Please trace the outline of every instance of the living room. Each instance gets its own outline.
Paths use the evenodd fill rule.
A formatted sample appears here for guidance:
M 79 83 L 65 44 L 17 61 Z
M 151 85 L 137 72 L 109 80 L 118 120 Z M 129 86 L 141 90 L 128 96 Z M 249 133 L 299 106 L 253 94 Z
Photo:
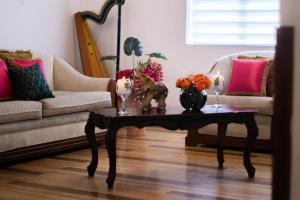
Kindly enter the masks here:
M 280 110 L 274 101 L 274 115 L 272 105 L 266 99 L 274 97 L 252 97 L 226 96 L 224 88 L 219 97 L 220 106 L 254 107 L 256 111 L 243 110 L 239 113 L 247 113 L 251 117 L 255 111 L 258 130 L 258 137 L 254 149 L 250 148 L 252 164 L 256 169 L 255 177 L 250 177 L 249 169 L 244 170 L 243 153 L 246 140 L 248 118 L 241 122 L 246 125 L 229 126 L 225 138 L 225 158 L 224 169 L 220 169 L 220 144 L 216 146 L 218 130 L 214 124 L 201 130 L 213 132 L 214 138 L 204 134 L 201 139 L 203 144 L 190 145 L 197 140 L 187 136 L 201 135 L 197 133 L 201 125 L 192 120 L 201 118 L 199 110 L 183 117 L 177 113 L 174 119 L 167 108 L 182 108 L 180 100 L 181 89 L 176 88 L 176 81 L 190 75 L 204 74 L 211 78 L 219 73 L 225 78 L 226 87 L 230 82 L 231 71 L 211 69 L 216 62 L 234 55 L 243 56 L 261 56 L 276 57 L 278 64 L 281 60 L 280 52 L 289 52 L 291 48 L 296 56 L 299 50 L 298 15 L 297 9 L 298 2 L 291 0 L 264 0 L 265 5 L 278 5 L 279 9 L 259 7 L 260 16 L 253 16 L 253 20 L 260 20 L 265 13 L 273 14 L 264 18 L 278 24 L 267 34 L 262 27 L 258 32 L 270 36 L 268 40 L 244 40 L 230 40 L 234 36 L 222 31 L 226 24 L 226 18 L 213 28 L 209 26 L 217 17 L 205 18 L 205 27 L 193 27 L 189 20 L 204 13 L 206 3 L 215 4 L 216 8 L 209 10 L 215 12 L 223 6 L 230 10 L 236 3 L 253 5 L 263 1 L 251 0 L 210 1 L 202 0 L 126 0 L 123 5 L 113 4 L 103 25 L 87 19 L 88 26 L 97 49 L 103 56 L 116 55 L 118 43 L 118 31 L 120 35 L 120 70 L 136 68 L 139 61 L 147 61 L 150 53 L 159 52 L 162 59 L 152 58 L 163 66 L 163 82 L 168 90 L 166 101 L 166 117 L 153 116 L 153 124 L 150 117 L 135 120 L 125 115 L 120 123 L 136 126 L 153 125 L 159 120 L 164 128 L 185 130 L 171 131 L 156 127 L 148 127 L 141 129 L 131 127 L 123 128 L 117 133 L 117 170 L 112 190 L 108 189 L 105 180 L 114 156 L 108 156 L 105 145 L 105 131 L 95 130 L 102 133 L 95 136 L 99 144 L 99 166 L 92 170 L 94 177 L 88 177 L 86 169 L 92 157 L 85 136 L 88 112 L 97 107 L 105 108 L 115 104 L 115 89 L 113 80 L 116 76 L 116 61 L 98 61 L 104 64 L 109 78 L 98 80 L 84 76 L 88 71 L 83 61 L 84 48 L 79 41 L 81 37 L 75 17 L 78 12 L 91 11 L 98 15 L 107 0 L 0 0 L 1 28 L 0 49 L 31 51 L 34 59 L 37 54 L 44 62 L 49 87 L 55 97 L 70 105 L 64 110 L 52 99 L 30 104 L 36 118 L 30 118 L 19 115 L 0 117 L 1 152 L 0 185 L 0 199 L 246 199 L 300 199 L 297 187 L 299 181 L 299 163 L 296 158 L 299 154 L 299 122 L 299 107 L 297 103 L 299 99 L 298 80 L 296 76 L 289 81 L 294 85 L 282 84 L 285 92 L 292 92 L 292 99 L 277 97 L 288 101 L 292 112 L 286 126 L 283 122 L 278 128 L 289 127 L 282 135 L 273 136 L 277 141 L 271 141 L 271 119 L 276 117 L 276 109 Z M 295 29 L 293 47 L 281 50 L 276 47 L 288 48 L 286 44 L 276 45 L 277 38 L 275 28 L 286 27 Z M 128 56 L 123 50 L 123 45 L 129 37 L 137 38 L 143 48 L 142 56 Z M 231 116 L 215 114 L 212 121 L 218 125 L 225 121 L 235 122 L 240 121 L 243 115 L 239 115 L 237 120 Z M 201 112 L 206 113 L 206 108 L 216 102 L 217 96 L 210 87 L 206 105 Z M 282 172 L 289 177 L 278 183 L 272 182 L 276 170 Z M 300 68 L 298 57 L 294 56 L 291 68 L 296 75 Z M 229 136 L 235 136 L 241 132 L 243 136 L 243 140 L 230 140 Z M 201 37 L 195 36 L 191 33 L 191 29 L 203 31 Z M 1 99 L 0 112 L 7 113 L 7 109 Z M 199 5 L 199 11 L 193 10 L 193 3 Z M 90 121 L 95 121 L 98 115 L 90 115 Z M 215 30 L 214 37 L 204 31 Z M 105 115 L 107 119 L 119 121 L 110 115 Z M 283 72 L 281 77 L 275 79 L 288 80 Z M 289 143 L 283 143 L 282 138 L 290 138 Z M 89 106 L 79 104 L 89 100 Z M 16 111 L 18 106 L 13 105 L 10 109 Z M 127 111 L 132 114 L 132 110 L 128 104 Z M 47 108 L 39 113 L 40 106 Z M 88 143 L 94 144 L 91 135 Z M 121 7 L 122 12 L 119 19 L 118 12 Z M 118 19 L 122 21 L 118 30 Z M 110 125 L 101 127 L 113 129 Z M 185 126 L 195 126 L 193 130 Z M 276 176 L 274 180 L 283 180 Z M 119 123 L 115 128 L 121 128 Z M 291 160 L 286 160 L 290 154 Z M 264 138 L 265 131 L 268 136 Z

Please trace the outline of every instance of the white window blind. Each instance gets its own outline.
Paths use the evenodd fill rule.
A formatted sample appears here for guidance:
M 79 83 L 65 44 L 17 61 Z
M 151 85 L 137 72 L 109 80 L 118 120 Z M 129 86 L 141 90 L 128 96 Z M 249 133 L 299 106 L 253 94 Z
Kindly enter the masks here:
M 280 7 L 280 0 L 187 0 L 187 20 L 186 43 L 189 44 L 225 45 L 275 45 L 276 41 L 276 29 L 279 25 Z

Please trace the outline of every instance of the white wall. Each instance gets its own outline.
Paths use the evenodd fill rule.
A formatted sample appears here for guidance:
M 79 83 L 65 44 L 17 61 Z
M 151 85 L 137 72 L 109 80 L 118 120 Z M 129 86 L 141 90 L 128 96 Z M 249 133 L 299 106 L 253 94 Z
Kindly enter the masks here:
M 99 5 L 99 0 L 88 0 L 88 4 L 86 0 L 0 0 L 0 48 L 19 49 L 28 49 L 48 52 L 62 57 L 72 64 L 75 64 L 76 68 L 80 70 L 81 68 L 78 58 L 78 50 L 77 39 L 75 36 L 74 13 L 92 7 L 97 1 Z
M 291 200 L 296 200 L 300 199 L 300 192 L 299 188 L 300 182 L 300 144 L 299 146 L 300 138 L 300 123 L 299 125 L 300 117 L 300 80 L 299 78 L 300 70 L 300 23 L 299 18 L 300 20 L 300 15 L 299 10 L 300 4 L 299 0 L 282 0 L 282 25 L 290 25 L 295 27 L 295 54 L 294 59 L 295 57 L 294 64 L 294 101 L 293 108 L 292 131 L 292 177 Z
M 193 46 L 185 45 L 185 0 L 127 0 L 123 10 L 123 30 L 122 32 L 123 40 L 129 36 L 134 36 L 140 38 L 142 42 L 146 52 L 159 51 L 165 53 L 169 60 L 163 63 L 165 67 L 165 81 L 169 87 L 170 93 L 168 100 L 168 105 L 177 105 L 179 92 L 174 86 L 176 78 L 192 73 L 206 72 L 214 61 L 218 58 L 224 55 L 240 51 L 249 50 L 261 50 L 267 48 L 259 47 L 229 46 L 201 46 L 197 45 Z M 0 0 L 0 48 L 23 49 L 29 49 L 50 52 L 60 56 L 76 66 L 77 69 L 81 70 L 77 40 L 75 32 L 74 19 L 73 14 L 79 11 L 92 9 L 97 12 L 105 0 Z M 300 193 L 298 186 L 300 183 L 300 145 L 298 144 L 300 140 L 300 126 L 299 122 L 300 118 L 300 97 L 300 79 L 296 76 L 300 74 L 300 51 L 300 14 L 298 10 L 300 6 L 299 0 L 282 0 L 282 25 L 294 25 L 296 28 L 295 85 L 294 92 L 293 141 L 292 200 L 300 199 Z M 116 43 L 116 8 L 114 8 L 105 24 L 100 27 L 90 22 L 92 31 L 103 54 L 103 55 L 114 54 Z M 122 57 L 122 64 L 124 68 L 131 66 L 131 59 Z M 109 71 L 113 74 L 113 65 L 111 62 Z
M 179 105 L 178 96 L 179 92 L 174 86 L 176 78 L 181 77 L 188 74 L 201 72 L 205 73 L 217 58 L 235 52 L 247 50 L 262 50 L 267 48 L 259 47 L 227 46 L 213 46 L 185 45 L 185 22 L 186 0 L 127 0 L 123 8 L 122 42 L 129 36 L 134 36 L 139 38 L 142 42 L 146 52 L 160 51 L 167 55 L 169 60 L 163 63 L 165 67 L 165 83 L 169 86 L 170 93 L 167 100 L 169 105 Z M 98 13 L 104 1 L 105 0 L 0 0 L 0 48 L 23 49 L 29 49 L 49 52 L 62 57 L 75 66 L 81 72 L 81 66 L 80 57 L 74 22 L 74 14 L 78 11 L 92 10 Z M 102 55 L 108 55 L 115 54 L 116 48 L 117 9 L 115 6 L 110 13 L 105 24 L 100 26 L 92 22 L 89 22 L 91 29 Z M 121 61 L 122 68 L 126 68 L 131 66 L 131 59 L 123 55 Z M 108 63 L 110 73 L 113 77 L 114 71 L 114 63 Z
M 123 26 L 123 38 L 130 36 L 138 37 L 142 42 L 146 53 L 157 51 L 163 52 L 168 58 L 168 62 L 163 62 L 165 69 L 165 82 L 168 86 L 170 91 L 167 101 L 168 105 L 179 105 L 179 90 L 175 88 L 175 82 L 177 78 L 190 74 L 199 72 L 206 73 L 215 60 L 225 55 L 241 51 L 250 50 L 259 50 L 270 49 L 272 48 L 256 47 L 234 46 L 212 46 L 186 45 L 185 40 L 186 0 L 127 0 L 123 10 L 123 17 L 124 21 Z M 131 66 L 131 58 L 128 58 L 122 62 L 123 66 L 127 67 Z

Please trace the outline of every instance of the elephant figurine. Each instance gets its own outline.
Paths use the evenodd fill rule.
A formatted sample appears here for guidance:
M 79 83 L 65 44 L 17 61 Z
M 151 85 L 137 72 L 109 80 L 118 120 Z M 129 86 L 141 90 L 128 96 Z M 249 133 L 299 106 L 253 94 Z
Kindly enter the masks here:
M 157 108 L 157 112 L 165 112 L 166 108 L 166 102 L 165 102 L 168 95 L 168 88 L 162 83 L 155 83 L 155 82 L 151 80 L 147 85 L 144 85 L 144 92 L 145 94 L 144 99 L 142 105 L 142 110 L 143 112 L 147 112 L 152 109 L 151 103 L 152 99 L 156 100 L 158 104 Z
M 139 78 L 144 92 L 144 98 L 142 104 L 142 112 L 146 112 L 150 111 L 152 107 L 151 104 L 152 99 L 156 100 L 158 104 L 157 108 L 157 112 L 165 112 L 166 108 L 166 102 L 165 102 L 168 95 L 168 89 L 165 84 L 161 83 L 157 83 L 152 79 L 144 75 L 143 74 L 140 70 L 135 70 L 134 72 L 135 76 Z

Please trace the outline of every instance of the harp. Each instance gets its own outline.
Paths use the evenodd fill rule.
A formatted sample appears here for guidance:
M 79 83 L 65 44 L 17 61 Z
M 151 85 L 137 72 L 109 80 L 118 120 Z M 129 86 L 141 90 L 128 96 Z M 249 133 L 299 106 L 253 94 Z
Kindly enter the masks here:
M 104 24 L 111 9 L 116 5 L 119 7 L 118 12 L 118 29 L 117 48 L 117 52 L 116 71 L 119 72 L 120 54 L 120 40 L 121 18 L 121 7 L 125 2 L 125 0 L 107 0 L 104 4 L 101 10 L 99 15 L 89 11 L 75 13 L 75 20 L 80 51 L 81 58 L 83 69 L 83 73 L 88 76 L 95 77 L 102 77 L 104 78 L 109 77 L 105 63 L 101 61 L 101 54 L 98 48 L 88 25 L 87 19 L 89 19 L 99 24 L 99 25 Z

